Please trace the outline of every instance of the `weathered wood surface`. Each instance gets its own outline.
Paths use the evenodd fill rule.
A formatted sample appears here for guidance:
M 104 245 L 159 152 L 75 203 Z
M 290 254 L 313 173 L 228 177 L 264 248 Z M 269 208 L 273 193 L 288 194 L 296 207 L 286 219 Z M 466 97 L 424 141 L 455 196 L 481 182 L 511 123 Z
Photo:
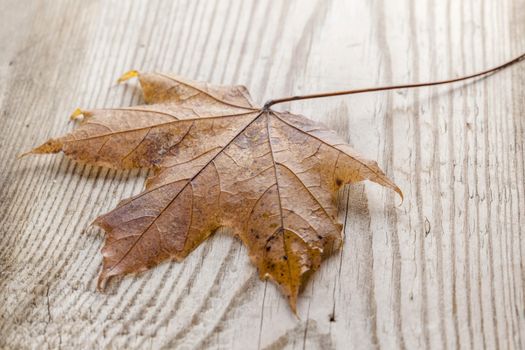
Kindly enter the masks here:
M 258 1 L 254 0 L 170 1 L 64 1 L 0 0 L 0 34 L 0 347 L 8 349 L 41 348 L 186 348 L 265 349 L 474 348 L 525 348 L 525 156 L 525 63 L 470 84 L 300 102 L 280 107 L 304 114 L 338 129 L 361 154 L 376 159 L 406 193 L 403 205 L 391 192 L 368 183 L 350 188 L 339 196 L 346 235 L 344 250 L 327 261 L 305 288 L 298 305 L 300 319 L 295 318 L 273 284 L 260 281 L 240 242 L 224 235 L 216 235 L 180 264 L 164 264 L 144 274 L 112 283 L 106 295 L 96 292 L 96 277 L 101 266 L 102 231 L 89 225 L 96 216 L 114 207 L 119 200 L 141 191 L 145 172 L 118 172 L 75 164 L 60 155 L 35 157 L 17 161 L 15 156 L 44 140 L 72 129 L 66 118 L 75 107 L 127 106 L 141 102 L 141 92 L 132 84 L 117 86 L 114 79 L 128 69 L 165 71 L 218 83 L 242 83 L 249 87 L 255 100 L 319 91 L 447 78 L 493 66 L 525 50 L 525 3 L 520 0 L 376 0 Z

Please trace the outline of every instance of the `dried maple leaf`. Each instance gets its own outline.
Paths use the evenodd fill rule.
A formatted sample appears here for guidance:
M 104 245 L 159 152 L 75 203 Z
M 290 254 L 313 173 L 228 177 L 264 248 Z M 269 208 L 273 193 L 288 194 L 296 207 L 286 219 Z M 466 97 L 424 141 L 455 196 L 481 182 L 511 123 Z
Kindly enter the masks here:
M 250 99 L 248 91 L 243 86 L 218 86 L 161 74 L 139 74 L 131 71 L 124 78 L 138 75 L 147 105 L 130 108 L 86 110 L 75 113 L 85 116 L 81 126 L 66 136 L 48 141 L 29 153 L 56 153 L 61 151 L 76 161 L 119 169 L 145 167 L 154 169 L 154 174 L 147 180 L 145 191 L 120 203 L 114 210 L 98 218 L 95 222 L 107 232 L 103 255 L 103 268 L 99 278 L 99 287 L 111 276 L 144 271 L 168 259 L 180 261 L 219 227 L 228 227 L 244 242 L 261 278 L 269 278 L 279 285 L 295 312 L 298 293 L 308 275 L 318 269 L 323 258 L 341 246 L 341 224 L 336 221 L 335 192 L 343 185 L 368 179 L 401 193 L 398 187 L 386 177 L 375 162 L 362 158 L 335 133 L 305 117 L 258 107 Z

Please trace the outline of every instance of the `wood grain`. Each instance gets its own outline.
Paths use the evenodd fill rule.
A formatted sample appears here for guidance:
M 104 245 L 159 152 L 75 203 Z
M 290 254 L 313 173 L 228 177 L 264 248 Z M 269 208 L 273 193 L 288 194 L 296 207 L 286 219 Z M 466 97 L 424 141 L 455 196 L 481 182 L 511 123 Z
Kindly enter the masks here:
M 277 289 L 270 283 L 260 282 L 240 242 L 219 233 L 179 264 L 165 264 L 143 274 L 112 282 L 106 295 L 96 292 L 96 278 L 101 266 L 102 232 L 89 224 L 121 200 L 141 191 L 146 172 L 119 172 L 75 164 L 60 156 L 31 157 L 17 162 L 16 155 L 73 128 L 66 116 L 77 107 L 127 106 L 141 102 L 141 94 L 134 83 L 117 87 L 114 80 L 128 69 L 174 72 L 187 78 L 248 85 L 256 102 L 296 94 L 448 78 L 491 67 L 525 51 L 525 2 L 518 0 L 398 0 L 317 0 L 297 1 L 214 0 L 204 1 L 0 0 L 0 175 L 0 347 L 8 349 L 51 348 L 80 348 L 369 349 L 373 348 L 398 349 L 519 349 L 525 347 L 525 200 L 525 63 L 468 84 L 298 102 L 279 107 L 323 121 L 343 136 L 366 157 L 376 159 L 404 191 L 405 200 L 401 205 L 392 193 L 367 182 L 339 193 L 340 215 L 345 224 L 345 248 L 327 261 L 306 287 L 298 303 L 299 319 L 295 318 Z

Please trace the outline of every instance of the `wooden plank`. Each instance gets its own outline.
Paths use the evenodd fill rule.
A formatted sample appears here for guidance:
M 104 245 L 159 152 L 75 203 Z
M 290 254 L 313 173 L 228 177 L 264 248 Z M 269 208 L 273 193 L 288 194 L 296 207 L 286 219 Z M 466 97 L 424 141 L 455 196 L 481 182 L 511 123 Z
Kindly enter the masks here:
M 377 161 L 406 193 L 402 205 L 392 193 L 369 183 L 348 188 L 338 196 L 347 239 L 343 250 L 329 259 L 307 285 L 298 303 L 299 319 L 295 318 L 273 284 L 260 281 L 239 241 L 218 233 L 180 264 L 164 264 L 141 275 L 112 283 L 106 295 L 96 292 L 96 279 L 101 263 L 102 231 L 89 225 L 94 218 L 141 189 L 146 172 L 119 172 L 76 164 L 60 156 L 31 157 L 17 162 L 16 155 L 51 137 L 73 129 L 66 116 L 77 107 L 126 106 L 141 103 L 141 92 L 132 84 L 116 87 L 115 78 L 128 69 L 165 71 L 217 83 L 246 84 L 257 102 L 293 94 L 446 78 L 494 66 L 525 50 L 525 4 L 518 0 L 415 1 L 357 0 L 257 1 L 253 0 L 173 1 L 57 1 L 1 0 L 0 29 L 0 214 L 0 348 L 220 348 L 231 349 L 430 348 L 524 348 L 525 340 L 524 240 L 525 176 L 524 152 L 525 64 L 469 84 L 299 102 L 279 106 L 324 122 L 341 133 L 362 154 Z

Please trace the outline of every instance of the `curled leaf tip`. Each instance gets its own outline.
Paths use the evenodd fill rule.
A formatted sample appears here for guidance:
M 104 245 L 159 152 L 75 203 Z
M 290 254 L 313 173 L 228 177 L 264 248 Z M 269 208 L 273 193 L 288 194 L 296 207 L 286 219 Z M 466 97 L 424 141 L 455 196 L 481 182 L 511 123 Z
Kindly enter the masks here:
M 400 204 L 398 205 L 400 206 L 402 205 L 404 201 L 404 197 L 403 193 L 400 188 L 396 186 L 394 190 L 399 196 L 401 200 Z
M 139 74 L 140 73 L 136 70 L 131 70 L 125 73 L 119 78 L 118 77 L 117 83 L 121 83 L 126 81 L 130 79 L 138 76 Z
M 69 118 L 71 121 L 75 121 L 79 119 L 85 113 L 79 108 L 77 108 L 70 116 Z

